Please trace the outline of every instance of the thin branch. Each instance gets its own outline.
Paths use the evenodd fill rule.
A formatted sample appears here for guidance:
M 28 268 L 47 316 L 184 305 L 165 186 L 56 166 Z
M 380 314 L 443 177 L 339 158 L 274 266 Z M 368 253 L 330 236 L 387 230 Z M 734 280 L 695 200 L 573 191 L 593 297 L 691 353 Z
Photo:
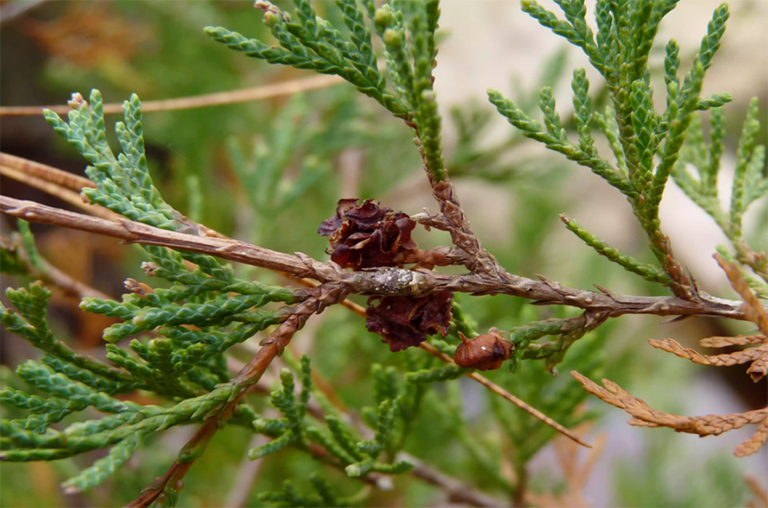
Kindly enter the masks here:
M 34 161 L 9 154 L 0 152 L 0 165 L 15 169 L 19 172 L 57 185 L 71 190 L 79 192 L 86 187 L 95 188 L 97 185 L 87 178 L 77 175 Z M 44 192 L 50 192 L 45 187 Z
M 41 266 L 42 270 L 40 269 L 31 262 L 26 251 L 19 247 L 22 243 L 20 235 L 15 231 L 9 239 L 4 237 L 0 237 L 3 242 L 7 242 L 7 248 L 18 253 L 19 257 L 24 264 L 27 271 L 32 277 L 42 280 L 45 283 L 61 289 L 65 295 L 74 297 L 80 300 L 85 297 L 89 297 L 101 299 L 112 299 L 111 297 L 75 279 L 52 265 L 40 255 L 38 253 L 38 261 Z M 2 247 L 6 250 L 6 244 Z
M 219 236 L 209 236 L 203 231 L 200 236 L 169 231 L 124 219 L 111 221 L 46 206 L 38 203 L 0 196 L 0 211 L 33 222 L 57 225 L 123 239 L 129 242 L 161 246 L 213 255 L 227 260 L 284 272 L 299 277 L 308 277 L 322 282 L 344 285 L 350 293 L 384 296 L 407 295 L 421 295 L 444 290 L 477 294 L 505 294 L 534 300 L 534 304 L 565 305 L 603 313 L 609 318 L 629 314 L 649 314 L 663 316 L 714 316 L 742 320 L 746 320 L 741 303 L 702 295 L 699 301 L 688 301 L 673 297 L 648 297 L 619 295 L 606 290 L 602 293 L 565 287 L 540 275 L 541 282 L 503 272 L 494 276 L 490 274 L 440 274 L 425 270 L 415 271 L 392 268 L 355 272 L 344 271 L 332 263 L 322 263 L 302 254 L 290 255 Z
M 250 387 L 257 383 L 276 356 L 280 355 L 297 331 L 303 327 L 309 317 L 346 297 L 346 293 L 343 288 L 336 286 L 321 286 L 314 292 L 315 296 L 309 298 L 295 307 L 291 315 L 263 342 L 261 348 L 252 359 L 231 381 L 234 386 L 233 395 L 218 411 L 209 418 L 179 453 L 179 457 L 164 475 L 147 486 L 139 497 L 127 504 L 125 508 L 136 508 L 145 507 L 155 502 L 162 502 L 164 497 L 183 488 L 183 478 L 196 460 L 202 455 L 213 436 L 232 416 L 235 408 Z
M 399 453 L 396 460 L 400 461 L 405 460 L 415 465 L 411 472 L 414 476 L 440 488 L 448 495 L 448 501 L 451 503 L 462 503 L 478 507 L 497 507 L 502 504 L 496 499 L 472 488 L 466 484 L 456 479 L 446 475 L 413 457 L 404 453 Z
M 105 208 L 88 204 L 79 193 L 69 189 L 63 186 L 28 174 L 11 167 L 0 164 L 0 174 L 40 190 L 90 214 L 108 220 L 116 220 L 122 216 Z
M 318 75 L 307 78 L 295 79 L 262 86 L 226 92 L 222 92 L 167 100 L 142 101 L 142 113 L 197 108 L 247 102 L 261 100 L 329 87 L 345 83 L 343 79 L 337 76 L 325 75 Z M 34 116 L 41 115 L 44 108 L 59 114 L 66 114 L 72 109 L 65 105 L 55 105 L 53 106 L 16 106 L 0 107 L 0 116 Z M 122 103 L 104 104 L 104 114 L 123 114 Z

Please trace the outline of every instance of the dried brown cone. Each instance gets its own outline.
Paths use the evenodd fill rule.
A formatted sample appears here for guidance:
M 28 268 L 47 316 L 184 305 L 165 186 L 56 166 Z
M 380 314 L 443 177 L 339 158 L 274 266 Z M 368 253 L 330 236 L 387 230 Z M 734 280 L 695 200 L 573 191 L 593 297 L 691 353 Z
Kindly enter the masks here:
M 365 200 L 361 205 L 356 198 L 339 200 L 336 212 L 331 218 L 324 220 L 318 230 L 319 234 L 329 237 L 331 260 L 338 264 L 343 268 L 351 268 L 356 271 L 365 268 L 402 266 L 402 261 L 406 255 L 417 248 L 416 242 L 411 239 L 411 233 L 417 224 L 404 212 L 393 212 L 391 208 L 381 207 L 375 200 Z
M 416 346 L 425 341 L 428 335 L 439 334 L 443 337 L 447 335 L 452 315 L 452 301 L 453 293 L 448 291 L 440 291 L 421 297 L 403 296 L 373 297 L 368 300 L 366 326 L 369 331 L 381 335 L 393 353 L 412 346 Z M 378 302 L 377 306 L 373 305 Z
M 765 442 L 768 435 L 768 408 L 740 413 L 721 415 L 709 415 L 693 417 L 689 417 L 672 414 L 652 409 L 642 400 L 633 396 L 611 381 L 606 379 L 601 380 L 605 387 L 601 386 L 575 371 L 571 371 L 572 376 L 583 385 L 586 390 L 600 399 L 625 411 L 633 417 L 628 423 L 635 426 L 658 427 L 668 427 L 680 432 L 696 434 L 702 437 L 721 434 L 725 432 L 743 427 L 749 424 L 759 424 L 758 430 L 754 436 L 740 445 L 734 450 L 734 454 L 740 458 L 755 453 Z

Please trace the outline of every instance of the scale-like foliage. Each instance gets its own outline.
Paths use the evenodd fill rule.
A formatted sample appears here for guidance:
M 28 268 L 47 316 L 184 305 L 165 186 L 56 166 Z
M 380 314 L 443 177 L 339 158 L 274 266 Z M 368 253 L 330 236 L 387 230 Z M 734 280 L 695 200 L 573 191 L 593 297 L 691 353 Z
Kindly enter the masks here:
M 384 477 L 413 472 L 444 488 L 450 483 L 408 454 L 418 452 L 445 460 L 451 469 L 455 450 L 477 467 L 460 472 L 523 505 L 529 461 L 563 428 L 515 398 L 516 394 L 570 428 L 595 417 L 580 409 L 589 391 L 633 414 L 635 424 L 685 429 L 702 422 L 654 411 L 613 384 L 604 389 L 588 380 L 602 371 L 605 328 L 592 332 L 613 315 L 580 299 L 581 315 L 504 308 L 490 325 L 474 305 L 452 302 L 453 292 L 443 290 L 440 327 L 416 303 L 419 296 L 371 293 L 381 305 L 369 308 L 366 316 L 380 318 L 380 326 L 368 327 L 387 337 L 392 322 L 425 335 L 440 332 L 419 345 L 449 364 L 410 351 L 369 364 L 351 362 L 370 348 L 353 332 L 354 344 L 342 362 L 363 372 L 361 385 L 372 393 L 358 396 L 359 419 L 311 368 L 309 358 L 285 355 L 279 388 L 269 394 L 268 404 L 281 415 L 273 418 L 247 390 L 265 373 L 250 364 L 233 377 L 227 362 L 239 361 L 239 347 L 262 331 L 273 330 L 254 360 L 266 350 L 277 356 L 308 316 L 323 309 L 339 280 L 314 292 L 249 280 L 215 256 L 156 246 L 143 246 L 145 276 L 164 280 L 156 287 L 128 278 L 122 299 L 83 298 L 82 310 L 122 320 L 104 330 L 107 363 L 79 353 L 54 336 L 45 318 L 50 292 L 39 282 L 6 293 L 16 311 L 0 306 L 3 325 L 44 353 L 42 359 L 21 364 L 16 373 L 30 388 L 5 387 L 0 398 L 14 413 L 0 422 L 0 459 L 8 461 L 58 460 L 100 449 L 109 451 L 63 484 L 67 492 L 85 491 L 102 483 L 122 467 L 152 434 L 177 425 L 202 424 L 199 433 L 183 448 L 165 480 L 176 480 L 174 467 L 187 466 L 201 455 L 215 430 L 229 420 L 270 440 L 247 451 L 250 461 L 293 453 L 331 466 L 350 478 L 376 484 Z M 725 145 L 724 93 L 702 98 L 703 80 L 720 45 L 729 13 L 725 4 L 716 10 L 688 72 L 681 76 L 680 47 L 669 40 L 664 61 L 665 109 L 655 106 L 649 59 L 660 24 L 678 0 L 598 0 L 595 6 L 596 32 L 592 30 L 584 0 L 556 0 L 564 20 L 532 0 L 522 0 L 523 10 L 545 27 L 581 49 L 602 78 L 596 94 L 584 68 L 572 73 L 573 115 L 559 113 L 553 88 L 565 69 L 565 52 L 556 53 L 543 69 L 540 91 L 515 95 L 515 103 L 491 89 L 490 103 L 519 131 L 490 149 L 482 143 L 491 116 L 476 106 L 454 109 L 460 139 L 452 159 L 445 163 L 433 72 L 437 59 L 438 0 L 394 0 L 377 8 L 374 0 L 336 0 L 337 11 L 320 16 L 308 0 L 295 0 L 292 14 L 264 0 L 255 3 L 275 41 L 275 45 L 216 26 L 204 29 L 211 38 L 255 59 L 341 77 L 408 125 L 442 213 L 411 217 L 399 211 L 374 220 L 370 205 L 353 206 L 356 220 L 341 220 L 332 248 L 386 253 L 386 259 L 350 267 L 368 269 L 415 264 L 422 271 L 447 264 L 464 264 L 481 279 L 502 270 L 472 234 L 448 179 L 448 172 L 504 181 L 517 169 L 503 161 L 506 150 L 527 137 L 589 169 L 624 195 L 647 236 L 658 266 L 647 264 L 612 247 L 562 215 L 567 228 L 598 253 L 645 280 L 665 286 L 692 305 L 704 301 L 692 279 L 674 257 L 669 240 L 660 228 L 659 207 L 670 176 L 724 231 L 736 254 L 728 256 L 754 272 L 743 276 L 736 265 L 723 265 L 745 303 L 739 311 L 759 326 L 762 335 L 709 341 L 708 345 L 759 345 L 736 353 L 705 356 L 669 340 L 651 342 L 656 347 L 707 366 L 751 362 L 749 373 L 757 380 L 766 374 L 764 337 L 768 319 L 757 297 L 768 295 L 768 260 L 750 249 L 743 232 L 744 213 L 768 191 L 757 101 L 751 103 L 739 142 L 729 211 L 722 210 L 717 189 Z M 82 190 L 89 201 L 133 221 L 189 236 L 219 236 L 175 210 L 152 183 L 146 156 L 140 102 L 136 94 L 123 104 L 124 120 L 114 128 L 122 152 L 115 154 L 108 142 L 102 97 L 95 89 L 87 101 L 74 94 L 67 122 L 49 110 L 44 117 L 89 163 L 86 173 L 96 186 Z M 232 165 L 259 220 L 270 221 L 330 173 L 328 159 L 337 153 L 340 126 L 355 115 L 341 112 L 331 127 L 336 137 L 311 129 L 312 112 L 300 97 L 281 109 L 272 129 L 256 142 L 249 158 L 234 139 L 228 148 Z M 281 506 L 358 506 L 368 494 L 343 496 L 319 474 L 309 476 L 313 494 L 287 480 L 279 491 L 260 491 L 258 502 Z M 26 222 L 21 221 L 18 235 L 2 242 L 2 270 L 23 275 L 45 274 L 47 269 Z M 531 414 L 526 417 L 491 397 L 491 416 L 467 422 L 457 379 L 467 374 Z M 417 221 L 451 232 L 455 250 L 401 248 L 400 235 L 415 228 Z M 466 363 L 482 370 L 509 362 L 491 381 L 445 358 L 480 343 L 477 338 L 494 338 L 501 352 L 480 346 L 472 353 L 495 355 L 493 362 Z M 765 409 L 740 422 L 761 424 L 754 438 L 743 445 L 742 456 L 755 451 L 765 440 Z M 501 429 L 512 450 L 508 462 L 500 445 L 481 435 L 490 423 Z M 202 196 L 198 179 L 189 179 L 191 217 L 199 213 Z M 160 485 L 159 503 L 174 504 L 181 484 Z M 139 389 L 152 395 L 158 405 L 133 403 L 126 395 Z M 315 364 L 342 353 L 327 348 L 313 352 Z M 598 152 L 597 131 L 606 135 L 611 158 Z M 583 374 L 551 380 L 560 365 Z M 701 111 L 710 114 L 710 129 L 702 128 Z M 389 319 L 395 301 L 402 315 Z M 562 287 L 541 277 L 552 291 Z M 132 336 L 127 349 L 116 344 Z

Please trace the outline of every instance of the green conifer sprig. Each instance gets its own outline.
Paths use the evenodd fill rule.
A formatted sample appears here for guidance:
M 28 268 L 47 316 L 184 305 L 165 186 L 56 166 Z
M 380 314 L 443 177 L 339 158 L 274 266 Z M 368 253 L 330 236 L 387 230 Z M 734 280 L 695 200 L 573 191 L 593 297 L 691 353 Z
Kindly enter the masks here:
M 63 342 L 55 339 L 46 321 L 46 305 L 52 293 L 39 282 L 31 284 L 28 288 L 15 289 L 9 288 L 6 292 L 8 299 L 19 310 L 18 314 L 0 304 L 0 311 L 2 311 L 2 324 L 8 330 L 18 334 L 35 347 L 47 353 L 50 357 L 71 365 L 101 380 L 100 383 L 109 383 L 116 393 L 120 391 L 130 391 L 135 381 L 125 373 L 90 357 L 76 352 Z M 52 368 L 60 363 L 49 360 Z M 105 388 L 103 384 L 99 388 Z
M 12 236 L 8 237 L 0 235 L 0 273 L 11 275 L 28 275 L 30 271 L 29 263 L 24 259 L 22 242 Z
M 45 264 L 39 254 L 37 250 L 33 236 L 28 222 L 21 219 L 17 220 L 17 226 L 23 249 L 27 259 L 32 268 L 40 272 L 45 272 L 46 270 Z
M 688 128 L 687 136 L 688 140 L 672 170 L 672 176 L 683 191 L 713 218 L 724 233 L 736 252 L 736 260 L 752 268 L 757 275 L 764 279 L 768 278 L 768 263 L 762 257 L 753 255 L 743 236 L 742 223 L 744 214 L 753 202 L 768 193 L 768 178 L 764 172 L 766 154 L 764 145 L 757 144 L 757 137 L 760 131 L 758 101 L 754 98 L 750 103 L 742 129 L 736 155 L 736 161 L 729 210 L 724 211 L 719 196 L 717 185 L 723 152 L 725 116 L 721 108 L 714 108 L 710 119 L 709 144 L 705 142 L 701 121 L 692 121 Z M 753 288 L 761 294 L 765 292 L 765 284 L 749 276 L 747 280 Z M 695 174 L 689 171 L 688 167 L 695 169 Z
M 655 111 L 648 58 L 661 21 L 676 5 L 677 0 L 619 1 L 599 0 L 595 9 L 598 28 L 596 37 L 586 24 L 586 8 L 582 0 L 560 0 L 556 2 L 565 15 L 565 21 L 540 6 L 535 0 L 525 0 L 522 4 L 524 10 L 541 24 L 582 49 L 605 79 L 613 107 L 606 110 L 604 115 L 592 113 L 586 77 L 583 71 L 575 71 L 572 85 L 576 125 L 579 136 L 579 146 L 569 142 L 557 115 L 550 89 L 542 89 L 540 102 L 545 128 L 496 91 L 489 91 L 490 100 L 501 114 L 524 134 L 592 170 L 622 192 L 628 199 L 637 218 L 648 235 L 651 249 L 666 274 L 660 278 L 656 269 L 650 271 L 617 252 L 608 255 L 603 242 L 582 229 L 579 237 L 608 257 L 638 273 L 643 272 L 652 280 L 672 286 L 676 294 L 682 295 L 691 283 L 672 257 L 670 243 L 660 228 L 659 207 L 669 175 L 684 148 L 689 128 L 698 110 L 717 108 L 731 99 L 729 93 L 700 98 L 704 76 L 719 46 L 729 14 L 725 4 L 715 10 L 691 69 L 681 81 L 678 77 L 680 62 L 678 44 L 671 40 L 667 45 L 664 72 L 667 91 L 667 109 L 662 112 Z M 599 155 L 594 148 L 590 129 L 593 118 L 605 133 L 616 158 L 615 165 Z M 723 150 L 716 142 L 713 151 Z M 699 196 L 697 203 L 707 201 Z
M 597 415 L 592 411 L 581 412 L 577 409 L 589 397 L 581 393 L 579 385 L 567 376 L 560 376 L 555 383 L 542 384 L 552 376 L 535 361 L 526 360 L 517 373 L 499 371 L 500 375 L 507 376 L 510 382 L 514 384 L 513 394 L 535 405 L 537 409 L 546 410 L 547 414 L 571 428 L 576 427 L 580 423 L 594 419 Z M 493 416 L 513 446 L 510 458 L 518 473 L 524 472 L 527 462 L 551 440 L 552 429 L 529 416 L 520 414 L 492 397 L 488 399 Z M 565 370 L 586 370 L 591 372 L 590 376 L 599 378 L 605 365 L 604 342 L 608 335 L 603 333 L 595 333 L 580 339 L 578 348 L 574 347 L 564 359 L 561 367 Z M 570 326 L 568 319 L 554 319 L 533 322 L 510 329 L 510 339 L 516 343 L 516 350 L 532 351 L 525 344 L 535 346 L 530 342 L 546 335 L 559 335 Z M 495 457 L 492 453 L 486 457 L 485 470 L 498 471 L 500 457 Z M 510 487 L 514 490 L 519 483 L 515 481 Z M 547 347 L 555 350 L 554 344 Z
M 412 38 L 411 46 L 414 74 L 413 88 L 411 94 L 411 103 L 415 108 L 415 114 L 414 118 L 427 166 L 433 178 L 438 181 L 444 180 L 446 176 L 445 167 L 442 155 L 441 138 L 441 119 L 437 111 L 436 97 L 432 85 L 433 81 L 432 70 L 435 64 L 435 46 L 434 37 L 439 17 L 438 1 L 433 0 L 429 2 L 404 2 L 402 7 L 407 7 L 406 16 L 408 20 L 407 25 Z
M 563 154 L 567 158 L 587 167 L 627 195 L 632 195 L 636 193 L 629 180 L 613 168 L 608 162 L 585 151 L 574 145 L 570 141 L 554 136 L 543 129 L 540 123 L 532 119 L 520 109 L 510 100 L 503 97 L 498 91 L 490 90 L 488 92 L 490 102 L 495 105 L 499 113 L 505 117 L 513 125 L 522 131 L 525 136 L 545 144 L 550 149 Z M 586 99 L 581 102 L 586 105 Z
M 99 204 L 130 219 L 165 229 L 176 229 L 175 221 L 179 216 L 161 197 L 154 187 L 147 169 L 141 123 L 140 101 L 135 94 L 124 103 L 125 123 L 119 123 L 116 130 L 125 153 L 115 156 L 107 141 L 103 111 L 103 101 L 99 90 L 92 90 L 89 104 L 76 93 L 70 104 L 69 125 L 49 109 L 44 111 L 44 115 L 49 124 L 85 157 L 91 165 L 86 170 L 86 174 L 97 185 L 95 189 L 87 188 L 83 191 L 92 203 Z
M 19 313 L 3 308 L 3 324 L 47 353 L 41 363 L 30 361 L 17 368 L 17 375 L 36 389 L 50 395 L 46 398 L 11 388 L 5 388 L 0 396 L 1 401 L 31 413 L 22 420 L 1 420 L 0 425 L 1 459 L 11 461 L 54 460 L 101 448 L 112 448 L 109 455 L 64 484 L 65 488 L 84 490 L 100 483 L 117 470 L 137 447 L 141 436 L 179 424 L 197 422 L 231 396 L 231 385 L 216 386 L 230 377 L 222 367 L 222 352 L 232 345 L 249 337 L 258 330 L 282 320 L 280 311 L 249 311 L 248 320 L 228 335 L 223 328 L 195 333 L 190 330 L 179 340 L 160 338 L 145 343 L 135 340 L 130 343 L 136 357 L 113 345 L 107 345 L 107 357 L 118 369 L 73 351 L 67 345 L 54 339 L 45 321 L 45 309 L 50 293 L 41 283 L 35 283 L 24 289 L 8 291 L 9 299 Z M 145 389 L 173 398 L 180 397 L 186 399 L 169 408 L 140 405 L 115 399 L 112 394 L 127 392 L 137 388 Z M 49 425 L 90 407 L 108 415 L 100 419 L 72 423 L 62 432 L 49 429 Z M 217 265 L 202 263 L 196 270 L 178 278 L 200 283 L 199 274 L 207 272 L 222 276 L 230 273 Z M 111 313 L 125 317 L 125 312 L 147 310 L 139 305 L 123 305 L 93 300 L 92 304 L 109 308 Z M 248 291 L 266 286 L 237 283 Z M 285 300 L 293 300 L 292 294 L 278 292 Z M 197 396 L 202 389 L 211 391 L 207 395 Z M 263 298 L 264 292 L 254 295 L 243 295 Z M 146 303 L 135 295 L 134 301 Z M 240 409 L 240 421 L 245 409 Z
M 77 93 L 69 104 L 74 110 L 70 112 L 68 124 L 48 109 L 44 113 L 47 121 L 63 136 L 92 164 L 85 171 L 98 187 L 83 189 L 90 200 L 130 219 L 157 227 L 199 235 L 197 227 L 164 201 L 153 184 L 147 167 L 141 122 L 141 102 L 135 94 L 124 105 L 125 123 L 117 123 L 116 128 L 123 152 L 116 158 L 107 142 L 102 98 L 99 90 L 92 90 L 89 104 Z M 204 254 L 185 252 L 179 253 L 156 247 L 145 246 L 155 264 L 165 269 L 153 274 L 178 282 L 202 287 L 182 288 L 175 293 L 173 289 L 166 293 L 170 301 L 185 299 L 201 290 L 236 291 L 251 294 L 266 292 L 277 301 L 292 301 L 288 290 L 281 288 L 267 288 L 259 283 L 236 280 L 232 268 L 223 265 L 215 258 Z M 140 326 L 119 326 L 113 331 L 121 338 L 143 330 Z M 182 259 L 197 265 L 200 272 L 189 276 Z M 96 301 L 85 305 L 98 305 Z
M 333 143 L 322 138 L 323 131 L 317 133 L 310 125 L 309 119 L 312 111 L 302 95 L 297 95 L 279 112 L 272 125 L 275 127 L 265 134 L 264 139 L 255 140 L 251 153 L 247 155 L 236 140 L 229 139 L 228 150 L 232 165 L 258 218 L 258 226 L 265 229 L 270 218 L 292 206 L 297 199 L 329 174 L 330 168 L 328 163 L 319 159 L 326 156 Z M 347 118 L 332 118 L 338 129 L 328 128 L 335 134 L 344 136 L 343 129 L 348 129 Z M 297 153 L 301 154 L 299 174 L 288 178 L 283 176 L 295 161 Z M 312 153 L 304 156 L 307 147 L 315 149 Z
M 562 215 L 561 219 L 565 224 L 568 230 L 572 231 L 576 235 L 599 254 L 618 264 L 626 270 L 639 275 L 649 281 L 665 285 L 671 284 L 672 280 L 667 273 L 654 266 L 642 263 L 631 257 L 623 254 L 617 249 L 611 247 L 603 241 L 582 228 L 577 222 Z
M 763 174 L 765 158 L 765 145 L 755 145 L 760 130 L 758 102 L 756 98 L 751 101 L 743 127 L 737 151 L 737 157 L 731 199 L 730 221 L 732 231 L 730 237 L 735 239 L 742 237 L 742 221 L 743 215 L 749 205 L 768 191 L 768 181 Z
M 199 422 L 210 411 L 218 407 L 228 399 L 233 389 L 231 385 L 223 386 L 205 395 L 185 400 L 172 407 L 140 406 L 114 399 L 105 394 L 96 392 L 82 384 L 64 380 L 38 367 L 29 366 L 30 379 L 35 379 L 38 388 L 49 390 L 54 393 L 65 392 L 80 401 L 95 405 L 98 409 L 115 413 L 98 420 L 93 420 L 72 425 L 63 432 L 48 429 L 44 434 L 24 429 L 22 424 L 4 419 L 0 419 L 0 435 L 3 449 L 0 453 L 0 459 L 10 461 L 56 460 L 93 450 L 110 447 L 134 435 L 160 431 L 178 424 Z M 40 377 L 31 377 L 33 372 L 40 372 Z
M 394 463 L 382 462 L 378 459 L 385 450 L 388 456 L 393 456 L 403 443 L 403 437 L 408 427 L 408 420 L 415 418 L 420 398 L 419 390 L 409 389 L 418 385 L 407 380 L 404 385 L 397 383 L 394 369 L 374 368 L 374 378 L 379 380 L 375 398 L 380 399 L 376 408 L 369 408 L 365 413 L 365 419 L 374 430 L 374 438 L 370 440 L 361 439 L 355 430 L 348 426 L 336 412 L 335 408 L 328 408 L 331 412 L 323 417 L 327 430 L 305 421 L 306 410 L 311 394 L 319 394 L 312 386 L 309 360 L 305 355 L 301 361 L 302 390 L 296 397 L 294 377 L 290 370 L 284 369 L 281 373 L 282 390 L 273 392 L 271 396 L 272 405 L 283 414 L 283 418 L 257 418 L 253 423 L 254 430 L 274 438 L 270 442 L 249 451 L 249 458 L 256 459 L 264 457 L 289 446 L 294 446 L 307 451 L 306 440 L 319 444 L 332 456 L 350 477 L 360 477 L 372 472 L 400 474 L 410 471 L 412 464 L 402 461 Z
M 316 474 L 312 474 L 309 478 L 312 487 L 317 494 L 308 494 L 300 493 L 290 480 L 284 481 L 281 491 L 268 491 L 259 493 L 257 499 L 263 503 L 267 503 L 272 506 L 289 508 L 299 506 L 327 507 L 329 508 L 353 506 L 359 506 L 363 498 L 358 494 L 346 497 L 338 496 L 324 478 Z M 361 494 L 366 495 L 366 491 L 361 491 Z
M 466 369 L 464 369 L 455 365 L 446 365 L 428 369 L 424 369 L 412 372 L 408 372 L 406 375 L 406 380 L 411 383 L 424 384 L 439 382 L 443 382 L 454 379 L 457 379 L 466 373 Z
M 100 459 L 96 460 L 92 466 L 83 470 L 76 476 L 71 478 L 62 484 L 65 493 L 70 494 L 88 490 L 103 483 L 128 461 L 139 446 L 144 433 L 137 433 L 124 439 L 110 449 L 108 455 Z
M 349 41 L 326 20 L 318 17 L 308 0 L 294 0 L 298 22 L 293 22 L 289 15 L 268 2 L 260 0 L 255 6 L 264 12 L 264 20 L 282 47 L 269 46 L 261 41 L 250 39 L 221 27 L 206 27 L 206 34 L 233 49 L 267 61 L 339 76 L 356 86 L 359 91 L 377 101 L 396 116 L 405 120 L 413 127 L 417 135 L 416 141 L 433 181 L 442 181 L 447 177 L 441 142 L 441 121 L 432 84 L 432 70 L 435 64 L 435 34 L 439 18 L 439 2 L 435 0 L 424 2 L 393 2 L 377 10 L 372 2 L 365 3 L 365 8 L 377 34 L 385 44 L 384 54 L 393 91 L 387 89 L 387 80 L 379 70 L 373 49 L 372 36 L 356 0 L 336 0 L 344 22 L 350 33 Z
M 338 75 L 353 84 L 361 92 L 376 100 L 395 115 L 402 116 L 406 111 L 393 94 L 385 88 L 385 81 L 378 69 L 372 50 L 371 35 L 355 2 L 346 0 L 338 2 L 346 24 L 350 27 L 351 33 L 350 41 L 345 40 L 340 33 L 326 21 L 316 15 L 308 0 L 295 0 L 299 23 L 291 22 L 289 16 L 268 2 L 257 2 L 257 7 L 265 12 L 264 19 L 282 48 L 270 46 L 256 39 L 248 39 L 239 34 L 220 27 L 208 27 L 204 30 L 209 36 L 235 50 L 245 52 L 248 56 L 284 65 L 313 70 L 320 73 Z

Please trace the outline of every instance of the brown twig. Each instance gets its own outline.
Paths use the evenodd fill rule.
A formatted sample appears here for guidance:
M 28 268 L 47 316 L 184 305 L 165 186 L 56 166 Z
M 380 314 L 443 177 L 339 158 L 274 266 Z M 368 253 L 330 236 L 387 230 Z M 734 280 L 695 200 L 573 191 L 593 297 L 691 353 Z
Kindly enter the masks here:
M 317 75 L 310 77 L 284 81 L 272 84 L 239 90 L 165 100 L 147 101 L 142 102 L 142 113 L 197 108 L 254 101 L 261 100 L 339 85 L 345 82 L 341 77 L 326 75 Z M 65 105 L 54 106 L 14 106 L 0 107 L 0 116 L 37 116 L 42 114 L 43 109 L 48 109 L 59 114 L 67 114 L 71 109 Z M 122 103 L 104 104 L 104 114 L 117 114 L 123 112 Z
M 105 208 L 88 204 L 80 194 L 65 187 L 23 172 L 11 167 L 0 164 L 0 174 L 8 177 L 30 186 L 38 189 L 94 216 L 109 220 L 115 220 L 121 217 L 121 216 Z
M 768 492 L 765 487 L 761 485 L 760 480 L 752 474 L 746 474 L 744 478 L 746 483 L 753 495 L 753 499 L 745 504 L 749 508 L 768 508 Z
M 411 472 L 414 476 L 440 488 L 448 495 L 448 501 L 451 503 L 461 503 L 479 507 L 497 507 L 501 505 L 500 501 L 474 489 L 462 482 L 446 475 L 438 471 L 409 455 L 404 453 L 399 453 L 396 460 L 405 460 L 415 465 Z
M 609 318 L 629 314 L 649 314 L 663 316 L 714 316 L 742 320 L 747 320 L 740 302 L 711 298 L 693 302 L 674 297 L 647 297 L 618 295 L 603 289 L 603 293 L 565 287 L 542 276 L 540 281 L 512 275 L 505 272 L 496 276 L 488 274 L 441 274 L 428 271 L 416 271 L 388 268 L 356 272 L 344 271 L 332 263 L 322 263 L 302 254 L 290 255 L 219 236 L 195 235 L 163 230 L 125 219 L 111 221 L 46 206 L 38 203 L 0 196 L 0 211 L 33 222 L 56 225 L 124 239 L 129 242 L 161 246 L 209 254 L 228 260 L 288 273 L 298 277 L 309 277 L 324 283 L 342 284 L 352 293 L 383 296 L 428 294 L 432 292 L 445 290 L 478 294 L 505 294 L 534 300 L 534 304 L 565 305 L 603 313 Z
M 86 187 L 95 188 L 96 186 L 91 180 L 44 164 L 5 153 L 0 152 L 0 165 L 14 169 L 19 172 L 71 190 L 79 192 Z M 48 187 L 40 189 L 49 192 Z
M 103 299 L 111 299 L 109 296 L 73 278 L 52 265 L 40 255 L 38 258 L 40 268 L 36 267 L 30 260 L 28 255 L 24 250 L 19 248 L 22 243 L 19 233 L 13 233 L 10 239 L 2 236 L 3 248 L 17 252 L 19 256 L 24 263 L 29 274 L 33 277 L 41 280 L 45 283 L 56 287 L 62 290 L 65 295 L 75 297 L 79 299 L 89 297 Z
M 758 425 L 758 429 L 753 437 L 738 446 L 734 451 L 735 455 L 741 457 L 755 453 L 768 437 L 768 408 L 738 413 L 723 415 L 709 415 L 694 417 L 688 417 L 667 413 L 650 408 L 647 403 L 633 396 L 611 381 L 606 379 L 602 380 L 604 388 L 575 371 L 570 372 L 584 387 L 588 391 L 602 400 L 623 410 L 630 414 L 633 418 L 629 421 L 630 425 L 650 427 L 668 427 L 680 432 L 696 434 L 702 437 L 713 435 L 719 435 L 725 432 L 743 427 L 749 424 Z

